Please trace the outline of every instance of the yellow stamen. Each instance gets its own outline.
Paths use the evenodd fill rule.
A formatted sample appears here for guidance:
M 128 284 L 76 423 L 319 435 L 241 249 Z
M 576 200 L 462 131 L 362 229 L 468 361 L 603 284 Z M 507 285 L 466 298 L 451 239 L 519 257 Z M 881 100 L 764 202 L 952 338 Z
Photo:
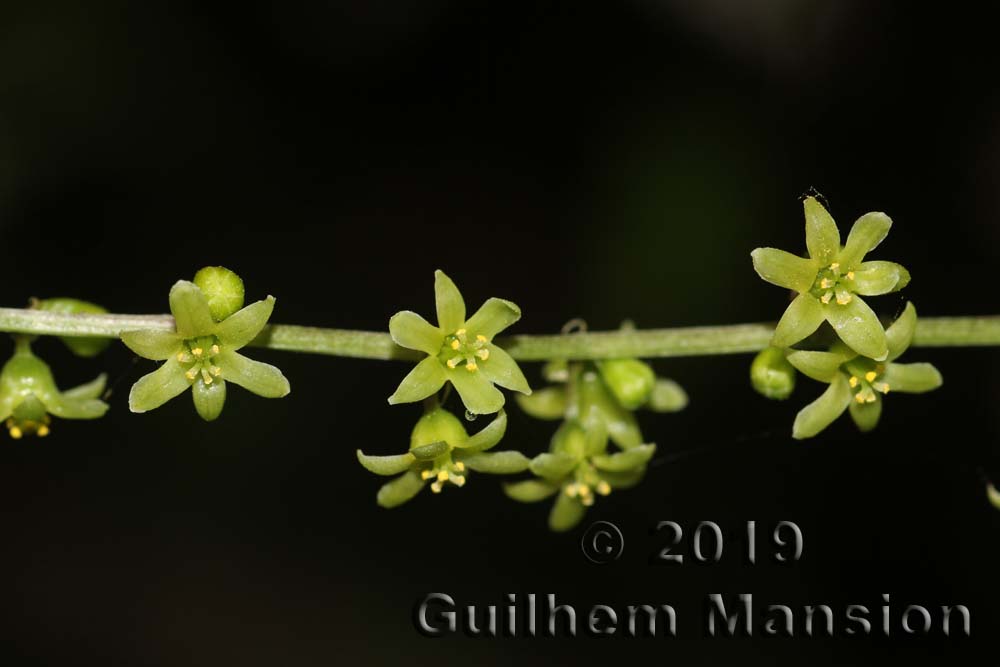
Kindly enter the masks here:
M 460 461 L 455 463 L 455 469 L 460 472 L 464 471 L 466 468 L 465 464 Z
M 50 432 L 49 427 L 43 424 L 38 428 L 37 433 L 38 437 L 46 437 Z
M 465 328 L 458 329 L 455 333 L 456 336 L 460 336 L 465 335 L 467 331 Z
M 847 272 L 846 277 L 849 280 L 854 280 L 855 278 L 855 273 L 854 271 L 851 271 Z
M 474 361 L 468 361 L 468 362 L 465 367 L 467 371 L 472 372 L 476 371 L 478 367 Z
M 581 496 L 581 501 L 584 506 L 588 507 L 593 505 L 595 501 L 594 497 L 591 493 L 585 496 Z
M 211 348 L 210 347 L 210 352 L 212 355 L 216 355 L 220 353 L 220 348 L 217 344 L 213 344 Z
M 856 388 L 859 383 L 859 379 L 855 376 L 852 375 L 849 380 L 849 384 L 851 388 Z
M 825 278 L 823 279 L 822 279 L 820 283 L 820 287 L 823 289 L 828 289 L 832 287 L 833 287 L 833 281 L 829 279 Z
M 176 358 L 179 362 L 184 363 L 191 361 L 191 360 L 190 356 L 183 352 L 179 352 Z
M 476 352 L 476 356 L 480 358 L 480 359 L 484 361 L 488 359 L 490 355 L 490 351 L 487 349 L 481 349 Z
M 873 385 L 876 389 L 884 394 L 888 394 L 890 390 L 890 384 L 884 382 Z
M 877 399 L 876 395 L 873 393 L 866 398 L 866 402 L 868 403 L 872 403 L 876 401 Z
M 846 305 L 852 301 L 852 295 L 846 292 L 839 292 L 837 295 L 836 302 L 840 305 Z
M 422 480 L 426 480 L 434 476 L 434 475 L 433 471 L 429 470 L 425 470 L 421 472 L 421 478 Z
M 874 381 L 876 379 L 877 375 L 874 371 L 870 371 L 866 373 L 865 377 L 866 381 L 870 383 Z
M 211 369 L 211 374 L 216 377 L 217 377 L 221 376 L 222 372 L 221 368 L 217 366 L 213 366 Z
M 476 336 L 476 340 L 481 343 L 483 343 L 487 342 L 487 338 L 483 335 L 481 334 Z
M 467 479 L 463 476 L 456 475 L 451 478 L 452 483 L 459 487 L 463 487 Z
M 575 483 L 566 486 L 564 490 L 565 494 L 572 499 L 578 495 L 578 489 Z
M 579 488 L 579 493 L 581 497 L 591 496 L 592 494 L 591 488 L 585 484 L 581 484 Z
M 197 373 L 194 369 L 189 369 L 185 374 L 186 378 L 192 381 L 196 379 Z
M 445 471 L 439 471 L 437 474 L 437 480 L 441 482 L 447 481 L 449 476 L 447 472 Z
M 195 348 L 191 350 L 192 354 L 196 357 L 200 357 L 202 356 L 204 352 L 202 348 L 198 347 Z
M 9 428 L 9 433 L 12 439 L 20 439 L 23 435 L 22 431 L 18 426 L 14 426 Z
M 433 493 L 440 493 L 442 489 L 442 483 L 439 481 L 435 481 L 435 482 L 431 484 L 431 489 Z
M 830 265 L 830 270 L 836 271 L 840 269 L 840 264 L 839 262 L 835 262 Z
M 204 384 L 208 385 L 212 384 L 213 380 L 212 376 L 209 373 L 207 369 L 203 368 L 201 370 L 201 374 Z
M 460 348 L 461 344 L 459 340 L 458 339 L 454 339 L 451 343 L 450 345 L 451 349 L 456 350 Z
M 821 302 L 825 305 L 825 304 L 829 304 L 833 296 L 833 293 L 828 291 L 820 298 Z
M 865 403 L 865 398 L 863 394 L 859 393 L 855 395 L 855 399 L 857 403 L 861 404 Z
M 611 487 L 607 482 L 602 480 L 597 484 L 596 489 L 597 493 L 601 495 L 605 496 L 609 495 L 611 491 Z
M 447 366 L 452 369 L 456 368 L 456 367 L 461 360 L 460 356 L 455 358 L 449 359 L 446 363 Z

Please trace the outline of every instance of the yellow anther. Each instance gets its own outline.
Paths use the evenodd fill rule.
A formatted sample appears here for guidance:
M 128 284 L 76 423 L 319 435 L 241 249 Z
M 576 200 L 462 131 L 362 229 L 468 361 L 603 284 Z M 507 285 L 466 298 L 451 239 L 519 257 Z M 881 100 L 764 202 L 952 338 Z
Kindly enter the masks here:
M 202 348 L 198 347 L 191 349 L 192 354 L 196 357 L 200 357 L 202 356 L 204 352 Z
M 447 481 L 449 476 L 447 472 L 442 470 L 437 473 L 437 480 L 441 482 Z
M 578 489 L 577 484 L 574 483 L 566 486 L 564 490 L 565 494 L 572 499 L 578 495 Z
M 12 439 L 20 439 L 23 435 L 22 431 L 18 426 L 14 426 L 9 428 L 9 433 Z
M 431 484 L 431 489 L 433 493 L 440 493 L 442 489 L 442 484 L 440 481 L 436 481 Z
M 481 343 L 486 343 L 487 339 L 484 335 L 480 334 L 476 336 L 476 340 Z
M 490 351 L 487 349 L 481 349 L 476 352 L 476 356 L 480 358 L 480 359 L 484 361 L 488 359 L 490 355 Z
M 835 262 L 830 265 L 830 270 L 836 271 L 840 269 L 840 264 L 839 262 Z
M 861 404 L 865 403 L 865 398 L 863 394 L 859 392 L 859 393 L 855 395 L 855 399 L 857 403 Z
M 461 360 L 460 356 L 455 358 L 449 359 L 446 363 L 447 366 L 452 369 L 456 368 L 456 367 Z
M 466 481 L 466 477 L 457 475 L 451 478 L 452 483 L 459 487 L 463 487 Z
M 603 496 L 609 495 L 611 491 L 611 487 L 607 482 L 602 480 L 597 484 L 596 489 L 597 493 Z
M 459 340 L 458 339 L 454 339 L 451 343 L 450 345 L 451 349 L 456 350 L 460 348 L 461 344 Z
M 460 336 L 465 335 L 467 331 L 465 328 L 458 329 L 455 333 L 456 336 Z
M 823 304 L 829 304 L 833 296 L 833 292 L 827 291 L 820 299 Z
M 820 287 L 823 289 L 828 289 L 833 287 L 834 283 L 832 280 L 825 278 L 820 281 Z
M 212 376 L 209 373 L 207 369 L 203 368 L 201 370 L 201 374 L 204 384 L 208 385 L 212 384 L 213 380 Z
M 872 393 L 867 396 L 866 401 L 868 403 L 872 403 L 876 401 L 877 399 L 876 394 Z
M 189 369 L 185 374 L 186 378 L 189 380 L 193 381 L 197 377 L 197 373 L 195 369 Z
M 433 471 L 429 470 L 423 470 L 420 475 L 422 480 L 426 480 L 434 476 L 434 475 Z
M 855 273 L 854 271 L 851 271 L 847 272 L 846 277 L 849 280 L 854 280 L 855 278 Z
M 221 376 L 222 372 L 221 368 L 217 366 L 213 366 L 211 369 L 211 374 L 216 377 L 217 377 Z
M 43 424 L 38 428 L 37 433 L 38 437 L 46 437 L 50 432 L 49 427 Z
M 851 388 L 856 388 L 859 383 L 859 379 L 855 376 L 852 375 L 849 380 L 849 384 Z
M 888 394 L 890 390 L 890 387 L 888 383 L 883 382 L 873 385 L 875 389 L 876 389 L 884 394 Z
M 213 355 L 216 355 L 220 353 L 220 349 L 219 345 L 215 344 L 214 343 L 210 349 L 210 353 Z
M 586 484 L 581 484 L 579 487 L 579 493 L 581 497 L 591 496 L 592 494 L 591 488 Z
M 583 505 L 588 507 L 593 505 L 595 501 L 593 494 L 589 494 L 581 497 L 581 501 Z
M 872 371 L 870 371 L 865 374 L 865 378 L 867 382 L 871 383 L 875 380 L 877 376 L 876 372 Z
M 455 463 L 455 469 L 460 472 L 464 471 L 466 468 L 465 464 L 460 461 Z
M 474 361 L 468 361 L 468 362 L 465 367 L 467 371 L 472 372 L 476 371 L 478 367 Z
M 852 301 L 852 295 L 845 292 L 841 292 L 837 294 L 836 302 L 840 305 L 846 305 Z
M 179 352 L 176 358 L 179 362 L 184 363 L 191 361 L 191 359 L 189 355 L 183 352 Z

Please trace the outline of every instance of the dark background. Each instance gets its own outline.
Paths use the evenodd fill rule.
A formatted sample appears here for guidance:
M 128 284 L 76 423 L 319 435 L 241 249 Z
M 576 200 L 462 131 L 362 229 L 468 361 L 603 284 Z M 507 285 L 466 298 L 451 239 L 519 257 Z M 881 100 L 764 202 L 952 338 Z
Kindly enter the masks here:
M 994 24 L 970 11 L 901 3 L 714 2 L 533 3 L 387 2 L 246 4 L 236 9 L 192 3 L 3 3 L 0 24 L 0 304 L 21 306 L 29 296 L 77 295 L 118 312 L 164 312 L 169 285 L 210 263 L 239 270 L 253 299 L 276 295 L 278 322 L 380 330 L 400 308 L 433 314 L 432 271 L 445 268 L 474 307 L 493 294 L 514 299 L 525 311 L 517 332 L 552 332 L 575 316 L 600 330 L 632 317 L 641 327 L 717 324 L 776 319 L 786 295 L 756 278 L 748 254 L 757 245 L 802 249 L 801 194 L 813 186 L 825 195 L 844 231 L 861 212 L 884 209 L 896 223 L 877 257 L 904 262 L 915 278 L 905 293 L 877 301 L 891 315 L 909 297 L 925 315 L 997 313 L 997 189 L 1000 155 Z M 647 659 L 682 664 L 881 664 L 887 659 L 939 661 L 990 646 L 995 626 L 1000 515 L 984 501 L 984 471 L 999 479 L 996 350 L 912 350 L 904 360 L 935 362 L 947 381 L 932 396 L 889 396 L 880 429 L 864 437 L 844 418 L 812 442 L 790 440 L 793 414 L 822 388 L 806 379 L 784 405 L 758 398 L 745 382 L 749 356 L 657 361 L 656 368 L 688 388 L 692 404 L 682 415 L 644 415 L 644 430 L 663 455 L 693 454 L 654 465 L 642 487 L 601 500 L 586 518 L 615 520 L 627 536 L 623 561 L 599 569 L 580 556 L 579 533 L 552 535 L 544 527 L 548 507 L 507 502 L 492 477 L 385 512 L 373 503 L 379 480 L 359 467 L 353 452 L 401 453 L 419 409 L 384 402 L 407 369 L 402 365 L 255 350 L 252 356 L 280 365 L 294 386 L 290 398 L 272 402 L 232 390 L 222 420 L 201 423 L 186 396 L 144 416 L 128 414 L 127 387 L 154 365 L 117 346 L 97 361 L 76 360 L 53 340 L 36 344 L 66 388 L 107 369 L 116 384 L 110 414 L 99 422 L 57 422 L 49 439 L 1 442 L 3 663 L 127 665 L 534 664 Z M 460 603 L 503 604 L 505 592 L 553 593 L 575 604 L 673 603 L 679 611 L 681 640 L 429 640 L 410 624 L 413 604 L 430 590 L 451 593 Z M 758 604 L 882 604 L 967 604 L 973 611 L 972 640 L 901 637 L 860 639 L 703 639 L 701 599 L 710 593 L 754 592 Z M 663 542 L 648 531 L 664 519 L 717 522 L 733 533 L 746 521 L 796 520 L 805 533 L 805 558 L 794 566 L 744 566 L 732 540 L 721 565 L 656 568 L 646 562 Z M 532 454 L 543 450 L 553 427 L 514 413 L 505 445 Z

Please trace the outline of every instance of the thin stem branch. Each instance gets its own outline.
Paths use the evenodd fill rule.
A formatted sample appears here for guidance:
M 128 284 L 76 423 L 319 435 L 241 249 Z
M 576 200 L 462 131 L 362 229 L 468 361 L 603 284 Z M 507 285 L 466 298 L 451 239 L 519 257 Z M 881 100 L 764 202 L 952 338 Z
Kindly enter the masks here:
M 498 339 L 497 343 L 519 361 L 540 361 L 552 359 L 599 359 L 633 357 L 644 358 L 717 355 L 756 352 L 768 346 L 774 325 L 767 323 L 716 326 L 594 332 L 553 335 L 516 335 Z M 397 346 L 387 333 L 274 324 L 267 326 L 250 345 L 280 350 L 379 360 L 420 358 L 420 354 Z M 122 331 L 141 329 L 174 330 L 173 318 L 168 315 L 69 314 L 27 309 L 0 308 L 0 331 L 23 334 L 117 338 Z M 913 345 L 923 347 L 1000 346 L 1000 316 L 924 318 L 919 320 Z

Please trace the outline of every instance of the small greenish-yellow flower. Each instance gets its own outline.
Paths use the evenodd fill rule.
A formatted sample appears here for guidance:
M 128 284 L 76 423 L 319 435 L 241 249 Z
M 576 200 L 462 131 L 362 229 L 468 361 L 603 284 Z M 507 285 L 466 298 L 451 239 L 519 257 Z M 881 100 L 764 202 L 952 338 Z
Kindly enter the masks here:
M 854 224 L 845 244 L 841 247 L 839 230 L 829 213 L 813 196 L 803 200 L 806 224 L 806 241 L 809 257 L 803 258 L 775 248 L 757 248 L 752 254 L 754 268 L 764 281 L 799 292 L 777 325 L 771 344 L 779 348 L 789 347 L 809 336 L 826 320 L 840 338 L 858 354 L 877 360 L 884 360 L 888 354 L 885 332 L 877 316 L 860 297 L 881 295 L 902 289 L 910 280 L 909 273 L 899 264 L 883 261 L 864 261 L 865 255 L 879 245 L 891 228 L 891 219 L 883 213 L 875 212 L 864 214 Z
M 48 365 L 33 353 L 28 338 L 19 338 L 16 342 L 15 353 L 0 372 L 0 421 L 4 421 L 11 437 L 17 439 L 27 435 L 47 436 L 50 431 L 50 414 L 63 419 L 94 419 L 103 416 L 109 406 L 98 398 L 105 389 L 106 376 L 102 374 L 87 384 L 62 392 L 58 389 Z
M 236 352 L 256 338 L 266 324 L 273 310 L 275 299 L 270 296 L 234 312 L 220 321 L 215 320 L 205 294 L 195 283 L 179 280 L 170 291 L 169 300 L 176 331 L 148 330 L 122 332 L 121 339 L 130 349 L 145 358 L 164 362 L 157 370 L 143 377 L 133 385 L 129 398 L 130 409 L 139 414 L 158 407 L 190 388 L 198 415 L 207 421 L 216 419 L 224 407 L 227 383 L 236 384 L 262 397 L 275 398 L 287 395 L 290 391 L 289 383 L 280 370 L 273 366 L 252 360 Z
M 644 475 L 647 463 L 656 451 L 655 444 L 641 444 L 616 453 L 608 453 L 609 438 L 602 422 L 596 420 L 586 423 L 577 419 L 566 419 L 553 437 L 549 452 L 538 455 L 531 461 L 530 470 L 537 478 L 504 485 L 505 493 L 513 499 L 522 502 L 536 502 L 556 495 L 556 499 L 549 515 L 549 527 L 555 531 L 569 531 L 582 520 L 588 507 L 594 504 L 596 496 L 607 496 L 615 489 L 629 488 L 639 483 Z
M 493 343 L 493 338 L 520 318 L 520 309 L 512 302 L 496 298 L 488 299 L 477 312 L 467 319 L 463 297 L 451 279 L 440 270 L 435 272 L 435 291 L 438 326 L 434 326 L 412 311 L 400 311 L 390 319 L 389 327 L 392 338 L 400 346 L 428 354 L 403 380 L 389 399 L 390 404 L 416 402 L 435 394 L 448 380 L 455 387 L 468 411 L 473 414 L 488 414 L 497 412 L 505 403 L 504 395 L 494 385 L 530 395 L 531 389 L 516 362 L 502 349 Z
M 507 420 L 505 412 L 501 410 L 489 425 L 470 437 L 461 421 L 449 412 L 439 407 L 435 407 L 423 415 L 412 431 L 409 451 L 405 454 L 389 456 L 370 456 L 357 449 L 358 460 L 368 470 L 379 475 L 399 475 L 397 478 L 383 485 L 377 495 L 378 505 L 387 508 L 396 507 L 410 500 L 429 483 L 433 493 L 440 493 L 447 483 L 460 487 L 464 486 L 469 471 L 497 474 L 520 473 L 528 468 L 530 460 L 517 451 L 486 452 L 500 442 L 506 430 Z
M 912 303 L 908 303 L 902 315 L 886 330 L 887 346 L 887 357 L 880 361 L 862 356 L 841 343 L 834 345 L 830 351 L 790 351 L 788 361 L 804 375 L 829 385 L 828 389 L 817 399 L 798 413 L 793 428 L 793 437 L 797 439 L 809 438 L 818 434 L 848 409 L 857 426 L 864 432 L 874 429 L 881 417 L 883 397 L 891 392 L 922 393 L 941 387 L 942 377 L 935 367 L 927 363 L 900 364 L 894 361 L 906 351 L 912 341 L 917 321 L 916 311 Z

